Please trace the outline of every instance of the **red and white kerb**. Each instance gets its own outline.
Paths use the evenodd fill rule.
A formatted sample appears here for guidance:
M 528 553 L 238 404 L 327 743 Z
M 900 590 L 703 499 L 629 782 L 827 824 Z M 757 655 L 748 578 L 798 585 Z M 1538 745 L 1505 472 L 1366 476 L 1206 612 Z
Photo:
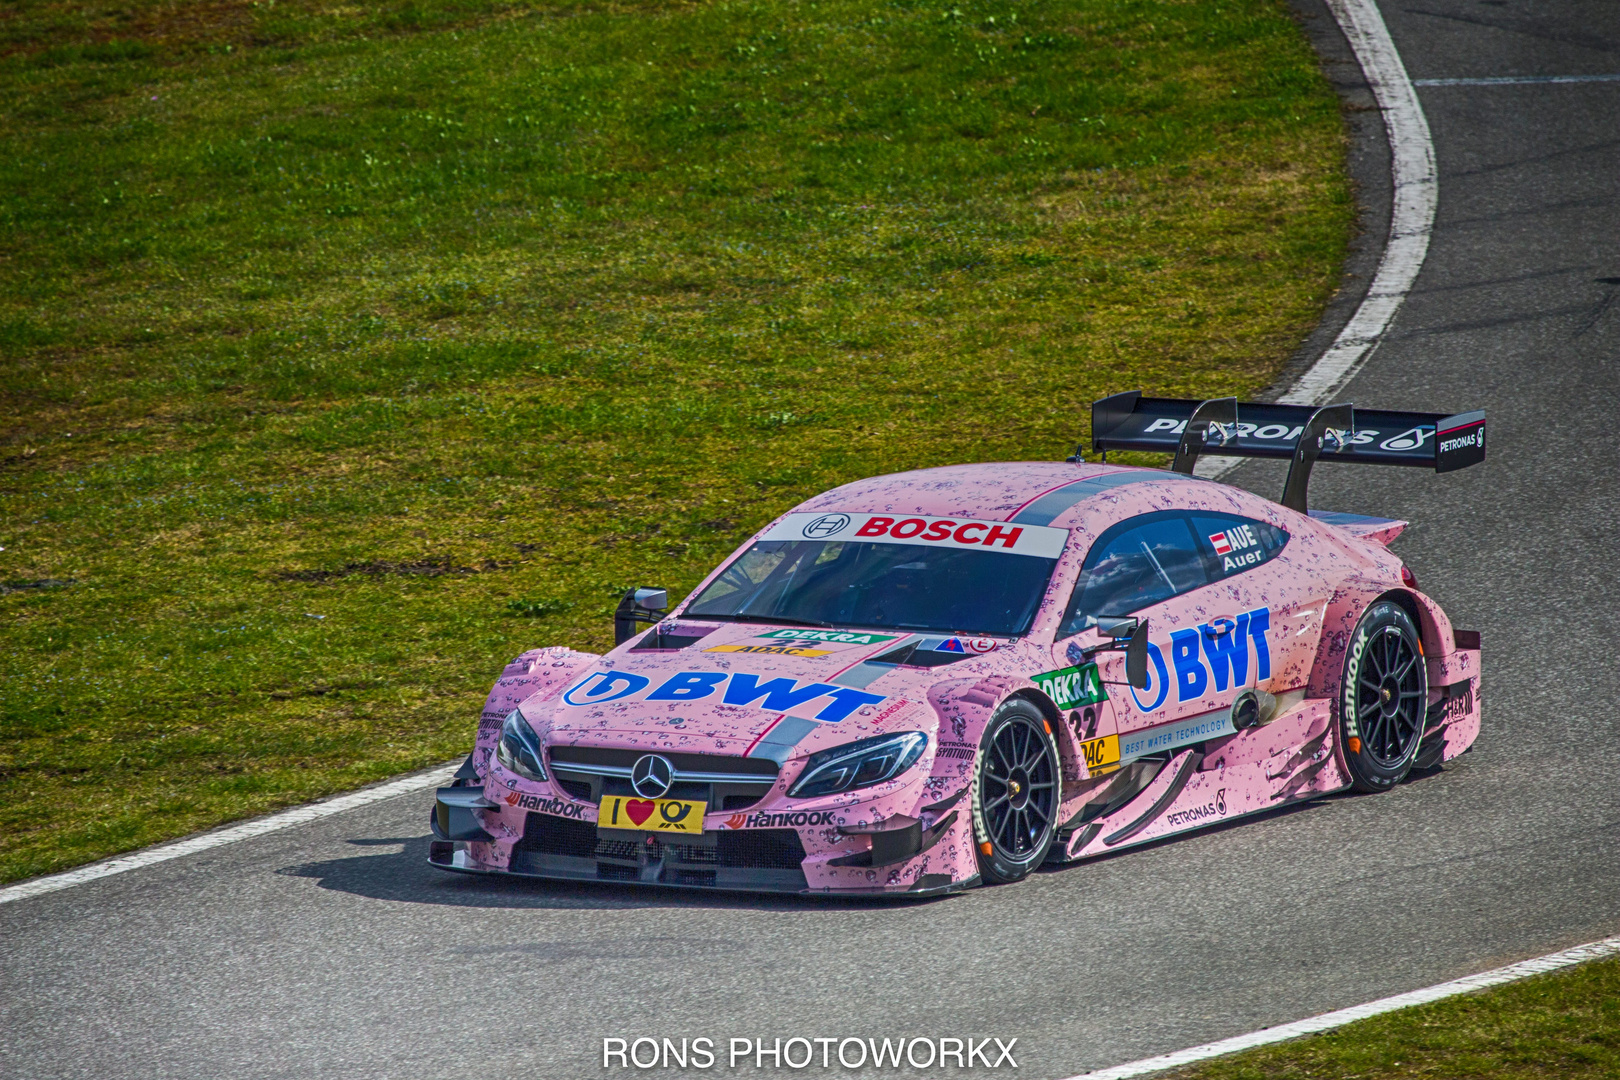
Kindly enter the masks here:
M 985 550 L 1056 559 L 1062 552 L 1069 530 L 1044 526 L 1022 525 L 965 518 L 929 517 L 896 513 L 876 514 L 832 512 L 819 514 L 797 513 L 788 515 L 759 539 L 769 541 L 852 541 Z

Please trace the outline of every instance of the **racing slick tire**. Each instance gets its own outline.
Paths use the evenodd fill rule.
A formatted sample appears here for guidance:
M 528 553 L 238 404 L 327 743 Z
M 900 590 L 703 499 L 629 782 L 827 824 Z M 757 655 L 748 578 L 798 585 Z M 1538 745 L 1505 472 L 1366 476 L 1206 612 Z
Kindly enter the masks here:
M 973 777 L 972 808 L 975 847 L 981 879 L 987 884 L 1003 884 L 1021 880 L 1043 861 L 1054 840 L 1061 790 L 1060 763 L 1054 735 L 1041 710 L 1029 701 L 1013 697 L 998 708 L 984 731 Z
M 1387 791 L 1406 778 L 1420 749 L 1427 709 L 1427 674 L 1417 629 L 1407 611 L 1391 601 L 1377 601 L 1369 606 L 1357 624 L 1347 649 L 1339 702 L 1339 736 L 1343 757 L 1355 789 L 1366 793 Z

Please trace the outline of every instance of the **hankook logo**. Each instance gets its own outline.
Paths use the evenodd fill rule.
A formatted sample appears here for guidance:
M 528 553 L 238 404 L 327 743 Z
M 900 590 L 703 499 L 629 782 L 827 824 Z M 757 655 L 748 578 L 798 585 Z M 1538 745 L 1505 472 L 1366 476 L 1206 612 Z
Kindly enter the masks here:
M 824 515 L 815 519 L 803 527 L 803 535 L 808 538 L 821 539 L 837 534 L 849 525 L 851 519 L 848 515 L 839 513 Z
M 654 799 L 662 797 L 669 791 L 673 781 L 673 765 L 665 758 L 658 755 L 645 755 L 637 760 L 632 770 L 631 785 L 635 792 L 643 798 Z

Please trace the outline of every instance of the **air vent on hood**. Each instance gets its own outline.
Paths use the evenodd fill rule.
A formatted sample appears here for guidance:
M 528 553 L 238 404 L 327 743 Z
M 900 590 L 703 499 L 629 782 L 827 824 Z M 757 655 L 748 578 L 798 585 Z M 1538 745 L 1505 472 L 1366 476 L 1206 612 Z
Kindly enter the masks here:
M 971 657 L 976 654 L 963 651 L 942 651 L 932 647 L 927 639 L 919 639 L 876 657 L 869 659 L 866 663 L 887 664 L 930 668 L 951 664 Z
M 719 626 L 673 625 L 667 626 L 660 624 L 647 634 L 632 647 L 631 651 L 676 650 L 688 647 L 700 641 L 717 630 Z

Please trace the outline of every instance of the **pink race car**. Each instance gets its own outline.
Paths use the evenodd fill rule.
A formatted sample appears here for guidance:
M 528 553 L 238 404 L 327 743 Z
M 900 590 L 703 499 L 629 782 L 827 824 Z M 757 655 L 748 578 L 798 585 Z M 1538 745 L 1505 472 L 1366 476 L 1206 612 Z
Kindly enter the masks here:
M 767 525 L 667 614 L 662 590 L 636 589 L 619 605 L 617 648 L 601 656 L 559 647 L 528 651 L 509 664 L 489 695 L 473 752 L 435 803 L 431 863 L 460 872 L 749 890 L 923 895 L 1018 880 L 1043 863 L 1079 860 L 1345 789 L 1380 791 L 1469 749 L 1480 727 L 1479 634 L 1456 629 L 1387 546 L 1404 522 L 1305 509 L 1308 474 L 1315 459 L 1456 469 L 1484 459 L 1484 417 L 1155 399 L 1124 393 L 1093 405 L 1093 450 L 1173 450 L 1170 470 L 1069 461 L 949 466 L 858 481 L 817 496 Z M 1199 453 L 1292 458 L 1281 503 L 1191 475 Z

